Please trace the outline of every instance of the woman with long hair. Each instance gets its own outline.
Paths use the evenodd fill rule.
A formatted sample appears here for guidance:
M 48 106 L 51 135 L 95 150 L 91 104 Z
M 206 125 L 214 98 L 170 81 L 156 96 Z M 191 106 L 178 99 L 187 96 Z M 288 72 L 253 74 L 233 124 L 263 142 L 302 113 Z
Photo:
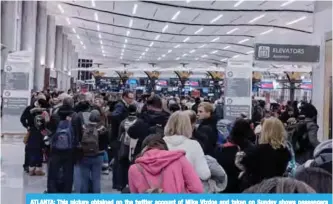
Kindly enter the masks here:
M 283 176 L 286 170 L 289 160 L 290 162 L 291 157 L 290 153 L 286 145 L 286 132 L 284 126 L 280 120 L 276 118 L 272 117 L 267 119 L 266 119 L 263 125 L 261 133 L 259 140 L 259 144 L 253 148 L 246 149 L 243 154 L 239 160 L 241 167 L 242 165 L 245 171 L 241 179 L 244 186 L 242 187 L 246 188 L 261 182 L 262 180 L 280 176 Z
M 193 166 L 198 175 L 199 175 L 200 179 L 205 180 L 210 179 L 211 175 L 203 150 L 200 145 L 197 141 L 191 139 L 192 137 L 192 127 L 190 119 L 187 113 L 181 111 L 177 111 L 171 115 L 166 125 L 164 132 L 165 137 L 163 138 L 168 146 L 169 150 L 182 150 L 186 152 L 186 156 L 187 158 Z

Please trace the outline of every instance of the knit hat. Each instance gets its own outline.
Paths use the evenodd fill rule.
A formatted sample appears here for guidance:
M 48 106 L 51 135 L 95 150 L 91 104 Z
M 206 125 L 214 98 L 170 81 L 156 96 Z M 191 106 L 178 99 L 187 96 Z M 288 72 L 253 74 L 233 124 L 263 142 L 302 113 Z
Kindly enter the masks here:
M 101 120 L 101 115 L 99 111 L 97 110 L 92 110 L 89 117 L 89 122 L 94 123 L 99 123 Z
M 129 115 L 131 116 L 135 116 L 137 112 L 137 108 L 136 105 L 132 104 L 130 106 L 129 104 L 128 111 Z

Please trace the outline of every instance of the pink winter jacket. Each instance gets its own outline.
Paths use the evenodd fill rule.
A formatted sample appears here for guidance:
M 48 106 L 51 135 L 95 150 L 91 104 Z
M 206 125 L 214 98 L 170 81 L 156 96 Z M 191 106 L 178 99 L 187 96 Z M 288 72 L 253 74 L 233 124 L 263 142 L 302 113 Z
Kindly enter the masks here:
M 140 164 L 146 177 L 154 187 L 162 188 L 164 193 L 204 193 L 203 185 L 201 181 L 190 163 L 185 156 L 185 151 L 170 151 L 153 149 L 146 152 L 142 156 L 135 160 L 135 164 L 131 165 L 128 172 L 130 193 L 143 193 L 150 188 L 149 185 L 138 168 L 137 164 Z M 162 169 L 163 171 L 163 179 L 162 186 L 158 186 L 161 177 Z

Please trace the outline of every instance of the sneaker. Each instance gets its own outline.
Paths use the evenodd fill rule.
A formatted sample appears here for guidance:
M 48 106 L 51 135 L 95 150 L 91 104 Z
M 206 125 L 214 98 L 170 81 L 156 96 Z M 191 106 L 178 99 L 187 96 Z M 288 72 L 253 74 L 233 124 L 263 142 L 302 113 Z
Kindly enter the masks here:
M 36 168 L 34 167 L 30 167 L 28 168 L 29 172 L 29 175 L 32 176 L 37 175 L 35 174 L 36 172 L 35 173 Z
M 35 171 L 35 175 L 38 176 L 44 176 L 45 175 L 45 171 L 44 173 L 41 167 L 37 167 Z
M 103 170 L 102 169 L 102 174 L 107 175 L 109 175 L 109 170 L 107 169 Z

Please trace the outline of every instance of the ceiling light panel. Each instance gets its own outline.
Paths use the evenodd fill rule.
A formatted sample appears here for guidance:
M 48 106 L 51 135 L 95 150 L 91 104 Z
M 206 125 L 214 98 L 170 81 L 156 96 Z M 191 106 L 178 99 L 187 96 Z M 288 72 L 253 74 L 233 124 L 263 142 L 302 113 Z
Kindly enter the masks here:
M 163 27 L 162 32 L 165 32 L 168 28 L 168 24 L 167 24 Z
M 238 42 L 240 44 L 244 43 L 245 42 L 249 41 L 248 37 L 247 39 L 244 39 Z
M 294 2 L 296 0 L 289 0 L 285 2 L 280 5 L 282 7 L 284 7 Z
M 202 26 L 201 28 L 197 30 L 194 34 L 198 34 L 203 31 L 204 28 Z
M 215 50 L 210 53 L 213 54 L 214 54 L 218 52 L 218 50 Z
M 179 44 L 175 46 L 174 47 L 174 48 L 178 48 L 182 45 Z
M 75 28 L 72 28 L 72 30 L 75 34 L 76 32 Z
M 264 17 L 265 17 L 266 14 L 262 14 L 250 20 L 248 23 L 253 23 Z
M 274 29 L 270 29 L 265 31 L 261 33 L 260 34 L 260 35 L 264 35 L 272 32 L 273 30 Z
M 215 38 L 210 42 L 214 42 L 220 39 L 219 37 Z
M 239 30 L 239 28 L 235 28 L 230 30 L 226 33 L 228 34 L 231 34 L 238 30 Z
M 234 5 L 234 7 L 238 7 L 240 5 L 245 1 L 243 0 L 238 0 Z
M 227 49 L 231 47 L 232 46 L 227 46 L 222 49 Z
M 177 19 L 181 12 L 182 11 L 177 11 L 173 16 L 171 19 L 173 21 Z
M 191 37 L 188 37 L 184 39 L 183 42 L 187 42 L 190 38 Z
M 95 0 L 91 0 L 91 3 L 92 7 L 96 7 Z
M 60 4 L 58 4 L 58 8 L 62 14 L 63 12 L 64 14 L 64 10 Z
M 219 15 L 210 21 L 211 24 L 216 22 L 217 21 L 224 16 L 222 15 L 224 14 L 221 14 Z
M 206 46 L 208 44 L 204 44 L 200 46 L 198 47 L 201 48 L 202 48 Z
M 96 11 L 94 14 L 95 21 L 98 21 L 98 15 Z
M 158 40 L 160 37 L 160 35 L 157 35 L 155 38 L 155 40 Z
M 191 50 L 190 53 L 193 53 L 197 50 Z
M 66 18 L 66 20 L 69 26 L 70 25 L 71 25 L 70 19 L 68 18 Z
M 129 26 L 131 28 L 133 24 L 133 19 L 130 19 Z
M 137 11 L 138 5 L 136 4 L 134 4 L 132 12 L 132 15 L 135 15 Z
M 307 17 L 308 16 L 303 16 L 299 18 L 292 21 L 287 22 L 286 25 L 292 25 L 306 19 Z

